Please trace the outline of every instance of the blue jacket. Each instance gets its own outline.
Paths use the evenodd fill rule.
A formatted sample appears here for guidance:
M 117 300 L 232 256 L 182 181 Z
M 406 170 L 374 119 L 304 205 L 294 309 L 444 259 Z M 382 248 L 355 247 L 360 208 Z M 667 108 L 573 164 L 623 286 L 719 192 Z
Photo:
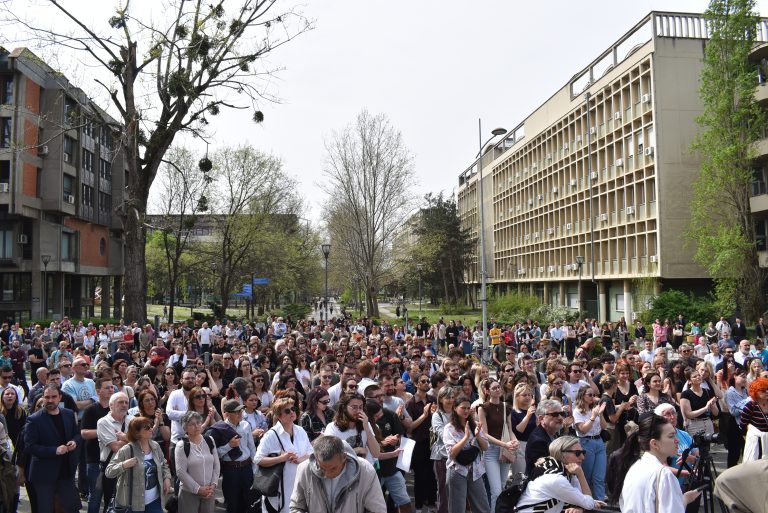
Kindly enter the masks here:
M 65 464 L 69 465 L 73 477 L 79 461 L 79 457 L 82 441 L 74 412 L 65 408 L 60 408 L 59 413 L 62 417 L 65 433 L 65 442 L 74 441 L 78 448 L 63 455 L 57 455 L 56 450 L 59 444 L 53 441 L 58 441 L 59 435 L 51 417 L 44 409 L 33 414 L 28 418 L 24 432 L 26 448 L 31 457 L 30 468 L 28 474 L 31 481 L 49 484 L 53 484 L 58 480 L 60 464 Z

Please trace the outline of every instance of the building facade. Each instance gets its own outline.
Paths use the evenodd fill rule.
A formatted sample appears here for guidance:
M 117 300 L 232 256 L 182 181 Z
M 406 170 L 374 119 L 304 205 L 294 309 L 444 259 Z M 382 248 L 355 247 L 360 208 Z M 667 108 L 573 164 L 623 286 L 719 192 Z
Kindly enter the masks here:
M 113 210 L 124 201 L 125 168 L 119 149 L 120 126 L 60 73 L 51 68 L 25 47 L 10 51 L 0 49 L 0 320 L 26 321 L 32 319 L 103 317 L 120 317 L 121 279 L 123 272 L 122 223 Z
M 690 218 L 687 198 L 698 175 L 699 159 L 690 148 L 699 130 L 695 119 L 703 111 L 698 92 L 698 79 L 702 67 L 707 28 L 702 14 L 652 12 L 574 77 L 460 175 L 458 195 L 459 212 L 463 222 L 479 235 L 479 208 L 484 208 L 487 281 L 497 291 L 520 290 L 538 295 L 546 302 L 583 310 L 601 320 L 633 319 L 642 301 L 662 287 L 705 290 L 711 285 L 704 272 L 693 260 L 694 250 L 683 235 Z M 479 289 L 479 264 L 467 271 L 467 280 Z M 764 19 L 759 25 L 758 40 L 768 41 L 768 26 Z M 484 199 L 480 200 L 478 164 L 482 163 Z

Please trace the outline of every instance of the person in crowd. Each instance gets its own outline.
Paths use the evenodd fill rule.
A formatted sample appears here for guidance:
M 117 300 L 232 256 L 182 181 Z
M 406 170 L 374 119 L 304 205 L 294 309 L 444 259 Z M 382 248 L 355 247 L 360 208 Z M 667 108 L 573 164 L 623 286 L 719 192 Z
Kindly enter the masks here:
M 380 447 L 372 428 L 364 411 L 365 398 L 359 394 L 346 394 L 341 396 L 332 424 L 327 425 L 324 434 L 336 436 L 347 442 L 358 456 L 367 459 L 372 465 L 375 458 L 379 456 Z
M 81 422 L 81 436 L 84 441 L 84 448 L 86 456 L 86 469 L 89 488 L 88 513 L 97 513 L 108 506 L 112 495 L 105 497 L 103 493 L 104 479 L 99 476 L 104 470 L 101 466 L 100 451 L 97 430 L 99 420 L 110 413 L 109 403 L 114 390 L 110 375 L 104 375 L 96 379 L 97 402 L 90 405 L 84 410 Z M 108 492 L 114 492 L 114 482 L 108 479 Z M 104 498 L 104 507 L 100 506 Z
M 719 475 L 715 482 L 714 495 L 723 502 L 728 511 L 735 513 L 747 513 L 763 511 L 768 503 L 768 490 L 765 486 L 765 477 L 768 473 L 768 459 L 763 459 L 744 463 L 728 469 Z
M 109 397 L 109 412 L 105 416 L 98 419 L 96 428 L 99 447 L 99 454 L 101 469 L 102 488 L 104 496 L 109 500 L 115 492 L 115 480 L 106 476 L 105 470 L 108 464 L 121 447 L 129 443 L 127 437 L 128 428 L 131 418 L 127 413 L 129 408 L 128 396 L 121 392 L 116 392 Z
M 661 375 L 655 371 L 649 371 L 643 376 L 642 381 L 643 392 L 641 393 L 636 406 L 639 415 L 651 412 L 661 403 L 675 404 L 674 399 L 662 391 L 663 385 L 663 381 Z
M 693 368 L 689 367 L 685 370 L 688 388 L 681 393 L 680 405 L 686 429 L 690 434 L 694 435 L 698 433 L 713 434 L 714 428 L 712 418 L 718 414 L 717 404 L 717 400 L 712 391 L 702 387 L 702 376 L 701 372 Z
M 166 410 L 167 415 L 171 421 L 171 443 L 175 444 L 184 434 L 181 424 L 181 418 L 188 409 L 188 405 L 190 400 L 190 392 L 195 386 L 196 373 L 191 367 L 182 372 L 181 388 L 171 392 L 168 398 Z
M 455 387 L 443 386 L 439 391 L 437 395 L 437 401 L 438 407 L 432 415 L 431 423 L 430 427 L 432 444 L 430 458 L 433 462 L 434 470 L 434 475 L 436 476 L 438 491 L 437 513 L 448 513 L 448 493 L 446 485 L 447 468 L 446 467 L 448 456 L 442 436 L 443 431 L 452 414 L 456 394 Z
M 744 405 L 740 418 L 742 430 L 746 437 L 743 455 L 743 463 L 766 457 L 768 445 L 768 378 L 761 377 L 755 380 L 749 387 L 749 395 L 751 400 Z
M 669 461 L 669 466 L 677 471 L 683 466 L 682 456 L 686 449 L 691 449 L 688 453 L 686 463 L 691 469 L 695 466 L 699 453 L 698 448 L 692 448 L 693 444 L 693 438 L 689 433 L 676 427 L 675 430 L 677 441 L 677 456 Z M 676 426 L 677 420 L 677 413 L 674 405 L 663 403 L 656 407 L 653 413 L 661 417 L 674 426 Z M 690 475 L 689 470 L 681 470 L 679 480 L 681 485 L 685 490 L 685 485 Z M 694 501 L 686 510 L 691 510 L 698 511 L 698 502 Z
M 607 461 L 605 444 L 601 437 L 601 432 L 607 427 L 607 422 L 603 415 L 606 407 L 606 402 L 600 402 L 594 391 L 588 387 L 583 387 L 577 392 L 575 407 L 573 411 L 574 424 L 579 443 L 587 451 L 582 463 L 583 472 L 593 496 L 602 501 L 605 497 L 605 487 L 604 483 Z
M 726 436 L 726 445 L 728 453 L 727 462 L 727 467 L 730 468 L 738 464 L 743 452 L 745 441 L 741 431 L 741 414 L 744 407 L 751 399 L 748 392 L 746 371 L 740 369 L 736 369 L 731 376 L 729 380 L 729 387 L 725 394 L 725 401 L 728 407 L 730 415 L 730 420 L 727 426 L 723 426 L 722 420 L 720 427 L 725 430 Z
M 444 444 L 448 454 L 446 484 L 449 490 L 448 499 L 448 513 L 464 513 L 468 501 L 473 512 L 480 513 L 490 513 L 490 508 L 482 478 L 485 473 L 485 466 L 484 461 L 480 453 L 488 449 L 488 445 L 482 425 L 475 422 L 472 416 L 471 405 L 472 401 L 470 397 L 462 395 L 455 399 L 450 421 L 445 427 L 442 435 Z
M 177 443 L 174 449 L 175 466 L 180 488 L 178 494 L 178 511 L 196 513 L 213 513 L 215 505 L 215 493 L 218 486 L 220 471 L 220 464 L 217 451 L 213 449 L 214 445 L 211 439 L 205 440 L 202 433 L 203 418 L 198 412 L 188 411 L 182 417 L 181 422 L 186 436 Z
M 322 435 L 327 425 L 333 422 L 334 412 L 330 405 L 331 402 L 328 390 L 319 385 L 310 391 L 307 398 L 307 407 L 299 420 L 300 425 L 307 435 L 311 442 Z
M 54 496 L 64 511 L 71 512 L 80 510 L 80 501 L 75 484 L 75 473 L 79 460 L 78 451 L 82 440 L 77 424 L 75 413 L 71 410 L 59 406 L 62 399 L 62 392 L 56 384 L 49 384 L 44 388 L 42 396 L 44 404 L 43 408 L 30 416 L 24 430 L 25 447 L 31 456 L 29 461 L 28 482 L 33 482 L 36 499 L 37 513 L 54 513 Z
M 264 433 L 269 427 L 267 419 L 259 409 L 260 403 L 258 395 L 253 390 L 249 390 L 245 395 L 243 414 L 243 418 L 250 426 L 252 430 L 251 432 L 256 446 Z
M 128 507 L 131 512 L 163 513 L 165 503 L 171 490 L 171 473 L 160 445 L 152 439 L 152 420 L 141 417 L 134 417 L 128 425 L 126 436 L 126 444 L 119 449 L 106 467 L 105 476 L 117 480 L 115 503 L 120 506 Z
M 587 451 L 581 447 L 579 439 L 571 436 L 563 436 L 550 443 L 548 456 L 538 459 L 535 464 L 528 485 L 519 499 L 516 510 L 520 513 L 532 513 L 542 511 L 549 513 L 560 513 L 566 504 L 572 508 L 597 509 L 606 505 L 604 502 L 593 499 L 582 465 Z
M 414 492 L 415 506 L 417 511 L 428 505 L 432 506 L 437 503 L 437 485 L 430 457 L 430 432 L 432 417 L 438 408 L 436 399 L 427 394 L 431 387 L 431 379 L 425 371 L 415 381 L 416 388 L 414 394 L 405 406 L 405 411 L 412 420 L 409 427 L 410 437 L 415 443 L 411 462 L 411 467 L 414 478 Z
M 681 513 L 685 506 L 698 498 L 700 491 L 694 490 L 683 493 L 673 471 L 666 465 L 667 459 L 677 456 L 677 439 L 674 426 L 658 415 L 645 415 L 639 422 L 639 430 L 631 435 L 621 450 L 621 456 L 615 459 L 618 465 L 610 474 L 615 483 L 610 486 L 612 493 L 612 502 L 618 502 L 622 513 Z
M 562 428 L 567 414 L 563 410 L 563 406 L 559 401 L 551 399 L 543 399 L 538 406 L 536 412 L 539 424 L 531 433 L 528 438 L 525 451 L 526 470 L 525 474 L 530 476 L 535 463 L 539 458 L 546 457 L 549 453 L 549 445 L 556 437 L 559 432 Z
M 512 407 L 508 408 L 506 403 L 501 400 L 502 391 L 500 383 L 494 379 L 490 378 L 481 381 L 481 388 L 487 400 L 478 408 L 478 423 L 486 427 L 486 439 L 488 443 L 488 449 L 483 452 L 483 458 L 490 490 L 490 510 L 495 511 L 497 499 L 504 487 L 512 464 L 516 457 L 519 444 L 513 432 L 511 419 Z M 503 436 L 506 432 L 507 439 Z
M 512 463 L 511 470 L 513 474 L 521 474 L 525 472 L 525 454 L 527 441 L 537 424 L 536 409 L 534 401 L 534 390 L 526 383 L 518 383 L 513 390 L 511 405 L 512 403 L 511 420 L 513 433 L 518 442 L 517 455 Z
M 327 513 L 330 509 L 337 513 L 383 512 L 387 509 L 374 467 L 365 460 L 360 458 L 346 446 L 342 440 L 334 436 L 322 435 L 314 441 L 312 453 L 307 460 L 298 465 L 293 491 L 290 501 L 289 510 L 293 513 Z
M 253 475 L 254 465 L 253 460 L 256 450 L 250 424 L 242 419 L 244 406 L 238 401 L 233 398 L 224 402 L 223 406 L 224 414 L 224 421 L 215 423 L 211 429 L 221 433 L 221 438 L 224 442 L 217 445 L 222 481 L 222 491 L 226 499 L 227 513 L 242 513 L 249 505 L 250 489 L 253 482 Z
M 203 431 L 206 430 L 215 423 L 221 421 L 222 419 L 212 402 L 210 396 L 203 388 L 195 386 L 190 391 L 188 399 L 187 411 L 195 411 L 204 417 Z

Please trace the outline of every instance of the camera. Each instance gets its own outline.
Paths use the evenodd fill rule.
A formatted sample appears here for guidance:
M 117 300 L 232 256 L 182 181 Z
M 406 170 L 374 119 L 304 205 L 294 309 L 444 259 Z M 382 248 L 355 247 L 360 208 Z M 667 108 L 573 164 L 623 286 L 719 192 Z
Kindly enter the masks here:
M 693 435 L 693 442 L 692 447 L 697 448 L 704 446 L 708 446 L 713 443 L 717 444 L 724 443 L 724 440 L 720 440 L 719 433 L 705 434 L 707 433 L 701 432 Z

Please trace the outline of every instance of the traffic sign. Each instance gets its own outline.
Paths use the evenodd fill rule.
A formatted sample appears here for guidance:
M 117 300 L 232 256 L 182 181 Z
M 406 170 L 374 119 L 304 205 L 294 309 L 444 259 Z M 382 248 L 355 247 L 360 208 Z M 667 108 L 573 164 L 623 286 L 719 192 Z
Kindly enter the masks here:
M 268 278 L 264 277 L 262 278 L 254 278 L 253 280 L 253 284 L 256 285 L 269 285 L 270 281 L 272 281 Z

